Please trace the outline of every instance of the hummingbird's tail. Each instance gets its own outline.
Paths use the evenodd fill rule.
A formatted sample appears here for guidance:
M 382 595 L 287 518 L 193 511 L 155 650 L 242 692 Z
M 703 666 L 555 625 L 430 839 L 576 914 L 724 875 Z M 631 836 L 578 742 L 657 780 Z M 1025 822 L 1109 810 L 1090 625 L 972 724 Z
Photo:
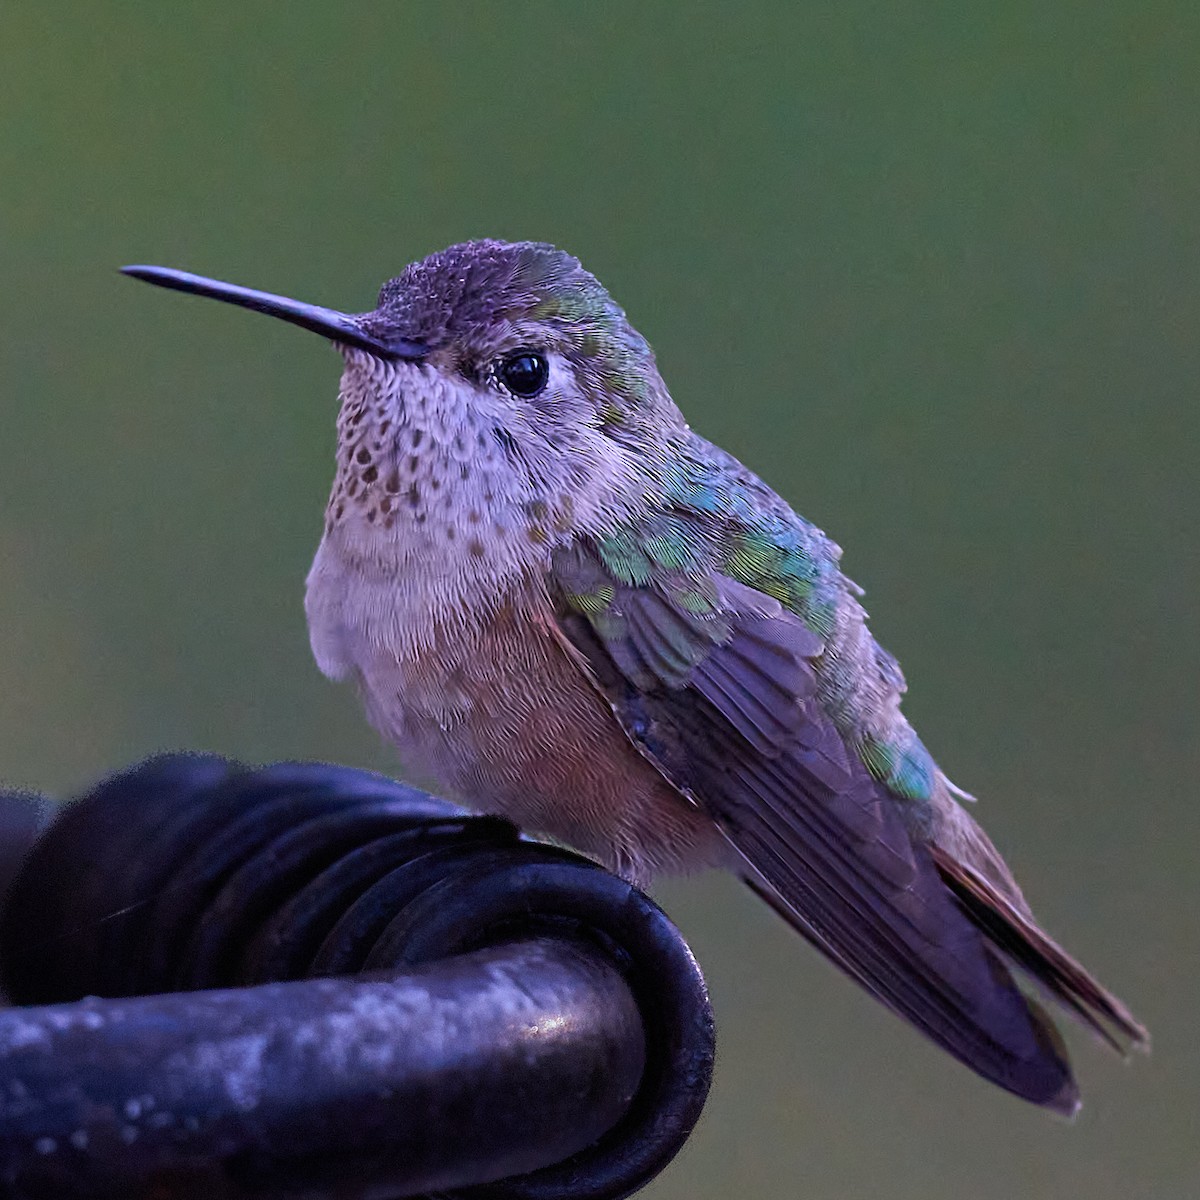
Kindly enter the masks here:
M 966 1023 L 937 1024 L 930 1018 L 919 1020 L 900 1010 L 787 903 L 770 886 L 749 872 L 740 876 L 746 884 L 800 934 L 854 980 L 909 1020 L 941 1047 L 987 1079 L 1029 1101 L 1048 1108 L 1070 1119 L 1076 1115 L 1081 1103 L 1065 1049 L 1056 1027 L 1040 1006 L 1019 991 L 1006 968 L 993 955 L 990 966 L 996 992 L 986 998 L 1012 1009 L 1012 1040 L 1024 1042 L 1022 1056 L 1012 1053 L 1001 1034 Z
M 1022 972 L 1107 1045 L 1125 1058 L 1131 1049 L 1149 1051 L 1150 1035 L 1124 1004 L 1046 934 L 1034 920 L 1018 889 L 999 886 L 1007 878 L 1011 878 L 989 841 L 986 846 L 1003 872 L 997 879 L 995 869 L 985 874 L 935 843 L 930 848 L 936 867 L 968 917 L 1008 962 Z M 975 832 L 987 841 L 976 825 Z
M 812 922 L 764 876 L 743 871 L 742 879 L 795 929 L 858 982 L 975 1071 L 1019 1096 L 1071 1118 L 1081 1105 L 1065 1046 L 1051 1015 L 1019 985 L 1014 976 L 1023 975 L 1120 1054 L 1149 1047 L 1149 1034 L 1125 1006 L 1040 929 L 1006 864 L 979 825 L 947 795 L 934 836 L 917 844 L 929 869 L 923 912 L 944 901 L 947 927 L 960 921 L 967 936 L 960 952 L 981 958 L 986 966 L 969 994 L 970 1008 L 945 1010 L 938 1001 L 954 966 L 927 951 L 897 961 L 928 986 L 917 1004 L 897 983 L 898 967 L 881 968 L 875 958 L 848 953 Z

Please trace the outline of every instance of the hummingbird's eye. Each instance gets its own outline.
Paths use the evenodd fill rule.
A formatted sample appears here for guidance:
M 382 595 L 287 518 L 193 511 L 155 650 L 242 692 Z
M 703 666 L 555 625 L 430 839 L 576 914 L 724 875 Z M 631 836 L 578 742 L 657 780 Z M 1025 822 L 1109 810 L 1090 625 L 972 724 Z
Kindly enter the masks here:
M 499 379 L 508 390 L 519 397 L 532 398 L 542 391 L 548 381 L 549 365 L 545 357 L 538 352 L 527 349 L 523 349 L 506 356 L 499 364 L 497 372 Z

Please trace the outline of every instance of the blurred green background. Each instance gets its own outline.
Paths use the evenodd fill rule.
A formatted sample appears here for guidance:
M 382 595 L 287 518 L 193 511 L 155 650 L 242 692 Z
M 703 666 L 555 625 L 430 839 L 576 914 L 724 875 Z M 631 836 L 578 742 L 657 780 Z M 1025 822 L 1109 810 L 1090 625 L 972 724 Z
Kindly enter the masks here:
M 705 964 L 718 1012 L 721 1059 L 706 1117 L 683 1155 L 651 1189 L 653 1197 L 1181 1198 L 1200 1195 L 1200 1057 L 1196 1049 L 1199 645 L 1194 617 L 1200 586 L 1196 321 L 1200 299 L 1200 12 L 1190 3 L 841 4 L 740 6 L 423 3 L 53 4 L 0 6 L 0 776 L 63 793 L 158 747 L 208 748 L 258 761 L 299 755 L 394 768 L 347 691 L 324 681 L 310 660 L 300 598 L 329 483 L 338 357 L 320 340 L 249 314 L 152 290 L 114 273 L 126 261 L 164 262 L 356 311 L 372 307 L 377 285 L 411 259 L 466 237 L 539 238 L 571 248 L 603 279 L 654 345 L 677 400 L 700 429 L 741 456 L 847 548 L 846 569 L 867 587 L 876 633 L 904 662 L 913 690 L 907 709 L 953 778 L 969 788 L 1047 925 L 1132 1004 L 1156 1034 L 1155 1055 L 1126 1069 L 1071 1033 L 1087 1107 L 1071 1128 L 981 1083 L 853 989 L 730 880 L 673 882 L 660 893 Z

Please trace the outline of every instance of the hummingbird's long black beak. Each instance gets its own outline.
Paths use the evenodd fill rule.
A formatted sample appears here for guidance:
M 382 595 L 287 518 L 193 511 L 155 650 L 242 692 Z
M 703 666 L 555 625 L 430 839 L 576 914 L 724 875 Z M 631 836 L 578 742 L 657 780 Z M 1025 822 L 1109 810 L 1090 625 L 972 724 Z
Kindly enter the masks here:
M 132 265 L 121 268 L 122 273 L 166 288 L 213 298 L 269 315 L 305 328 L 337 342 L 356 347 L 380 358 L 413 360 L 424 357 L 429 347 L 401 338 L 376 337 L 365 330 L 357 316 L 170 268 L 144 265 Z

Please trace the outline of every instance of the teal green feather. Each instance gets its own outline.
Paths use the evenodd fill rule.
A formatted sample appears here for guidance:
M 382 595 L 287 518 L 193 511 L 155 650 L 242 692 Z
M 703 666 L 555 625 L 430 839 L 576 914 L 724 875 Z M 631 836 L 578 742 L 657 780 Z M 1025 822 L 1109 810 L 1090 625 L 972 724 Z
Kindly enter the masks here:
M 587 617 L 609 648 L 634 636 L 621 614 L 612 612 L 612 584 L 655 590 L 686 618 L 661 636 L 661 672 L 682 676 L 729 633 L 720 621 L 715 582 L 722 575 L 780 602 L 825 642 L 825 650 L 817 664 L 821 701 L 845 740 L 877 778 L 898 798 L 919 802 L 931 799 L 942 778 L 932 757 L 900 713 L 897 703 L 905 685 L 895 660 L 877 645 L 866 629 L 858 588 L 839 570 L 840 548 L 818 529 L 801 518 L 738 461 L 686 431 L 672 448 L 674 457 L 659 463 L 657 481 L 662 493 L 642 517 L 619 524 L 596 542 L 597 556 L 609 579 L 592 579 L 587 587 L 564 579 L 568 606 Z M 630 666 L 643 674 L 638 686 L 652 685 L 639 664 Z
M 601 559 L 618 582 L 641 587 L 649 585 L 653 581 L 654 566 L 642 543 L 640 530 L 630 526 L 615 531 L 598 542 L 597 546 Z

